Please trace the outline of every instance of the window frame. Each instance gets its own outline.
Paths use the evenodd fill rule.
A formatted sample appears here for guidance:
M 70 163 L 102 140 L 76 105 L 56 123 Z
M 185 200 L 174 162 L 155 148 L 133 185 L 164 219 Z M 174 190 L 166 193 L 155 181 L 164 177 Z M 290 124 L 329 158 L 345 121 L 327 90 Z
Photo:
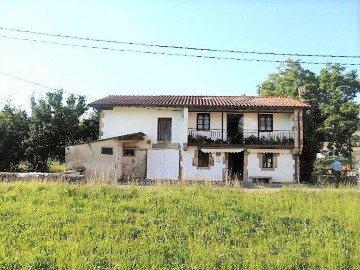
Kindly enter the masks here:
M 171 142 L 172 140 L 172 118 L 170 117 L 160 117 L 158 118 L 157 129 L 157 141 L 160 142 Z M 166 121 L 169 121 L 169 125 L 170 129 L 169 128 L 169 133 L 165 135 L 165 134 L 161 133 L 165 130 L 161 130 L 160 127 L 162 121 L 164 121 L 163 125 Z M 165 138 L 165 137 L 169 137 L 170 138 Z M 168 140 L 163 140 L 163 139 L 167 139 Z
M 272 132 L 273 130 L 273 114 L 259 114 L 258 123 L 258 128 L 259 132 Z M 261 119 L 264 118 L 264 129 L 262 129 L 261 124 Z M 270 128 L 267 124 L 268 119 L 270 119 L 271 123 L 271 124 Z
M 101 154 L 104 155 L 113 155 L 113 147 L 101 147 Z
M 196 128 L 198 131 L 209 131 L 210 129 L 210 113 L 197 113 L 197 117 Z M 207 125 L 207 129 L 205 126 L 206 126 L 205 120 L 205 116 L 207 116 L 207 121 L 208 121 Z M 201 124 L 198 122 L 202 121 L 202 123 Z M 198 119 L 201 118 L 202 116 L 202 119 Z
M 272 153 L 264 153 L 262 157 L 262 168 L 265 169 L 274 169 L 274 154 Z
M 135 148 L 124 148 L 123 151 L 123 157 L 134 157 L 135 155 Z M 132 154 L 126 154 L 126 151 L 132 151 Z
M 198 162 L 197 167 L 200 168 L 209 168 L 210 166 L 210 155 L 211 154 L 207 153 L 202 152 L 199 148 L 198 151 L 198 155 L 197 153 Z M 205 162 L 204 160 L 203 158 L 205 158 Z

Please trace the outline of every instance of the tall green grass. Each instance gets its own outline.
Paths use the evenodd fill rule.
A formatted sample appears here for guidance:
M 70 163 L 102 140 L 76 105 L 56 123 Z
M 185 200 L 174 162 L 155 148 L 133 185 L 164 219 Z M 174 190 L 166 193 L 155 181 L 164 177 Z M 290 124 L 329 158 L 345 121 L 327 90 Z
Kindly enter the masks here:
M 44 183 L 0 183 L 0 269 L 186 269 L 360 269 L 360 192 L 348 189 L 313 191 L 297 189 L 249 191 L 238 189 L 207 187 L 167 186 L 151 187 L 122 187 L 99 185 L 79 185 Z

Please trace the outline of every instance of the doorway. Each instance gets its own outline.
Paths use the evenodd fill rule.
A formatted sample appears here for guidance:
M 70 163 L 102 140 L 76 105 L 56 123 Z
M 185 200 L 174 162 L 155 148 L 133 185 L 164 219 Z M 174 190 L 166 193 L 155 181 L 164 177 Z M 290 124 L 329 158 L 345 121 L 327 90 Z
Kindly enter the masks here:
M 240 152 L 242 153 L 228 153 L 228 174 L 230 181 L 238 180 L 241 181 L 243 180 L 244 162 L 244 152 Z
M 243 142 L 243 114 L 227 114 L 227 139 L 230 144 L 242 144 Z

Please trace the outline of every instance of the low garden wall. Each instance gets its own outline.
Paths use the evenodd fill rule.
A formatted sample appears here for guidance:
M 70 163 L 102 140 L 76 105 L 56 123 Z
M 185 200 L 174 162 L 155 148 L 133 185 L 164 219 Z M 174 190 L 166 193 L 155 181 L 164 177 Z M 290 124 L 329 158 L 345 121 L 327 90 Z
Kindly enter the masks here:
M 16 173 L 4 172 L 0 172 L 0 182 L 24 181 L 30 181 L 34 180 L 39 181 L 63 182 L 83 182 L 84 180 L 84 175 L 80 175 L 79 173 L 72 173 L 74 172 L 66 173 L 68 172 L 60 173 L 39 173 L 35 172 L 25 173 Z

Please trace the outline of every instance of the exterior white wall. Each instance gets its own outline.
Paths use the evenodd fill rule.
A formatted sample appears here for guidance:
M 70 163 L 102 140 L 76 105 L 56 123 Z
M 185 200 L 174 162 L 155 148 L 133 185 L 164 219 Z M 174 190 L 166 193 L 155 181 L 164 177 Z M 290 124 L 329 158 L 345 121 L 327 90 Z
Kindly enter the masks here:
M 172 118 L 172 143 L 182 143 L 187 141 L 187 136 L 184 132 L 184 116 L 183 118 L 184 108 L 146 108 L 124 107 L 114 107 L 113 110 L 103 110 L 102 127 L 102 133 L 103 131 L 102 139 L 138 132 L 142 132 L 146 134 L 146 139 L 152 141 L 152 143 L 157 143 L 157 132 L 158 118 Z
M 288 131 L 289 130 L 293 130 L 294 124 L 293 117 L 293 113 L 274 113 L 273 116 L 273 129 L 276 130 L 284 130 Z
M 192 162 L 195 155 L 195 151 L 197 151 L 197 147 L 188 147 L 187 151 L 182 151 L 182 159 L 181 163 L 182 169 L 182 180 L 198 180 L 205 181 L 203 180 L 218 181 L 222 181 L 223 173 L 223 168 L 225 168 L 225 164 L 223 163 L 224 157 L 224 153 L 221 153 L 221 156 L 217 156 L 213 152 L 214 160 L 214 166 L 207 168 L 197 168 L 195 165 L 194 167 Z
M 103 113 L 101 129 L 102 133 L 102 139 L 122 135 L 139 132 L 143 132 L 147 135 L 147 139 L 153 143 L 157 143 L 157 130 L 158 118 L 172 118 L 172 143 L 182 143 L 187 142 L 187 129 L 197 129 L 197 114 L 202 112 L 188 112 L 187 108 L 150 108 L 120 107 L 116 107 L 112 110 L 104 110 Z M 293 113 L 273 113 L 273 130 L 284 130 L 289 131 L 294 129 L 294 117 Z M 223 126 L 223 138 L 226 142 L 227 136 L 227 113 L 223 112 L 223 124 L 221 123 L 222 117 L 222 112 L 210 112 L 210 129 L 220 131 Z M 252 131 L 256 132 L 258 128 L 258 113 L 244 113 L 244 131 Z M 197 131 L 198 134 L 210 137 L 210 132 L 206 131 Z
M 255 131 L 257 131 L 258 127 L 258 117 L 257 113 L 245 113 L 244 116 L 244 130 Z
M 88 144 L 82 144 L 65 147 L 65 169 L 67 170 L 78 167 L 84 167 L 85 169 L 86 176 L 92 178 L 96 178 L 96 180 L 111 179 L 117 179 L 121 174 L 122 169 L 121 167 L 121 163 L 117 162 L 122 155 L 122 143 L 114 139 L 108 139 L 110 140 L 105 140 L 93 142 Z M 113 147 L 113 155 L 100 154 L 102 147 Z
M 273 129 L 276 130 L 292 130 L 294 126 L 293 115 L 293 113 L 272 113 L 273 117 Z M 256 113 L 245 113 L 244 116 L 244 130 L 257 130 L 258 128 L 258 114 Z
M 140 149 L 147 149 L 151 148 L 153 144 L 157 142 L 157 130 L 158 118 L 172 118 L 172 143 L 183 143 L 187 142 L 187 137 L 188 129 L 196 129 L 197 112 L 188 112 L 188 108 L 154 108 L 116 107 L 112 110 L 103 110 L 102 115 L 101 124 L 102 138 L 108 138 L 116 136 L 139 132 L 144 132 L 147 136 L 145 140 L 137 145 Z M 198 168 L 192 164 L 195 156 L 196 147 L 188 147 L 187 151 L 181 150 L 182 158 L 180 162 L 182 170 L 182 179 L 187 180 L 210 180 L 219 181 L 223 180 L 223 169 L 228 166 L 224 163 L 225 154 L 222 152 L 220 157 L 213 153 L 214 165 L 207 168 Z M 282 153 L 277 156 L 277 168 L 273 171 L 262 171 L 259 165 L 259 160 L 256 153 L 248 153 L 245 170 L 247 170 L 248 176 L 271 176 L 273 182 L 292 182 L 294 178 L 295 168 L 295 162 L 292 156 L 291 149 L 286 153 Z M 273 126 L 274 130 L 292 130 L 294 126 L 294 113 L 273 113 Z M 210 129 L 221 130 L 222 126 L 224 130 L 223 138 L 226 140 L 227 116 L 226 112 L 223 113 L 223 123 L 221 122 L 222 118 L 222 112 L 210 112 Z M 122 148 L 116 151 L 114 147 L 114 155 L 112 157 L 99 157 L 102 163 L 112 166 L 118 165 L 117 170 L 120 176 L 124 171 L 119 167 L 124 166 L 128 167 L 132 164 L 122 164 L 113 159 L 119 157 L 118 161 L 122 159 Z M 257 131 L 258 127 L 258 114 L 254 112 L 244 113 L 244 131 L 251 130 Z M 80 147 L 74 155 L 75 157 L 80 155 L 84 156 L 86 165 L 90 162 L 90 159 L 94 152 L 86 148 L 86 144 Z M 96 143 L 93 143 L 93 147 L 96 147 Z M 151 139 L 151 143 L 146 141 Z
M 289 153 L 280 153 L 277 157 L 277 168 L 274 169 L 274 171 L 262 171 L 260 165 L 259 159 L 257 153 L 249 153 L 247 157 L 248 159 L 248 177 L 255 176 L 272 177 L 273 182 L 294 182 L 295 165 L 295 161 L 292 156 L 292 155 L 289 149 Z M 273 150 L 269 149 L 269 154 Z
M 222 117 L 221 112 L 210 112 L 210 129 L 217 129 L 221 130 L 222 126 L 221 125 L 221 119 Z M 209 113 L 207 112 L 189 112 L 189 118 L 188 116 L 189 121 L 188 128 L 195 129 L 197 128 L 197 114 L 200 113 Z M 224 112 L 224 119 L 226 118 L 226 114 Z M 224 129 L 226 129 L 226 125 L 224 125 Z
M 204 136 L 211 138 L 215 140 L 221 138 L 221 131 L 223 127 L 223 138 L 226 140 L 226 113 L 223 114 L 223 126 L 221 122 L 222 118 L 222 113 L 220 112 L 210 112 L 210 128 L 211 131 L 196 131 L 196 134 Z M 188 128 L 194 130 L 198 129 L 197 128 L 197 114 L 200 113 L 209 113 L 209 112 L 189 112 L 188 121 Z M 212 132 L 215 131 L 215 133 Z
M 289 131 L 293 130 L 294 126 L 294 113 L 272 113 L 273 117 L 273 131 Z M 227 138 L 227 117 L 228 113 L 224 112 L 223 115 L 223 125 L 221 125 L 222 113 L 220 112 L 210 112 L 210 130 L 220 130 L 223 126 L 223 138 L 226 142 Z M 258 113 L 243 113 L 244 117 L 243 128 L 244 128 L 245 136 L 247 137 L 251 135 L 257 136 L 258 124 Z M 189 112 L 189 120 L 188 129 L 197 129 L 197 114 L 202 112 Z M 211 138 L 210 131 L 197 131 L 197 134 L 206 136 Z

